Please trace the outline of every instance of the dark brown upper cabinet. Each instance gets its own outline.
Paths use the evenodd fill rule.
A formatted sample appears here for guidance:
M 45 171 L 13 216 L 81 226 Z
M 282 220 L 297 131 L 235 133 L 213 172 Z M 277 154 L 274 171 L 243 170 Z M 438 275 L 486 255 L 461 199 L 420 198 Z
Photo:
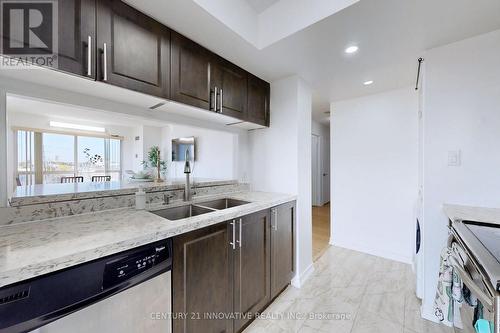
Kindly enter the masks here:
M 244 314 L 250 314 L 250 316 L 242 316 L 234 321 L 234 331 L 238 332 L 248 324 L 255 313 L 260 312 L 271 300 L 270 288 L 271 276 L 270 272 L 271 246 L 270 210 L 265 210 L 235 220 L 236 234 L 236 244 L 234 254 L 234 312 Z
M 273 208 L 271 211 L 271 295 L 272 300 L 281 293 L 289 284 L 295 273 L 295 259 L 294 244 L 295 230 L 296 202 L 289 202 Z
M 227 223 L 219 224 L 177 236 L 173 239 L 173 268 L 172 273 L 173 313 L 187 313 L 187 318 L 178 318 L 173 320 L 173 332 L 177 333 L 218 332 L 229 333 L 233 332 L 233 320 L 227 319 L 216 319 L 210 320 L 205 318 L 205 314 L 218 313 L 228 314 L 232 312 L 233 283 L 232 276 L 232 251 L 229 246 L 232 233 Z
M 248 96 L 247 117 L 247 121 L 255 123 L 265 126 L 270 126 L 270 87 L 269 83 L 253 75 L 248 74 Z
M 211 88 L 212 92 L 217 92 L 216 111 L 217 112 L 242 120 L 246 120 L 247 116 L 246 112 L 247 106 L 247 72 L 233 64 L 221 58 L 217 58 L 212 64 L 211 69 Z
M 95 65 L 96 55 L 96 5 L 95 0 L 65 0 L 57 2 L 58 6 L 58 69 L 64 71 L 94 79 L 96 78 L 96 69 Z
M 200 108 L 214 110 L 215 106 L 216 97 L 210 88 L 210 76 L 211 64 L 214 57 L 209 51 L 192 41 L 175 32 L 172 32 L 171 49 L 171 98 L 175 101 L 191 105 Z
M 97 79 L 114 85 L 156 96 L 169 98 L 170 86 L 170 30 L 156 21 L 118 0 L 98 0 L 97 19 L 97 61 L 98 75 Z
M 58 33 L 57 64 L 47 65 L 59 70 L 113 85 L 223 114 L 241 121 L 245 121 L 269 127 L 270 117 L 270 84 L 262 80 L 167 27 L 119 0 L 61 0 L 57 2 L 58 8 Z M 2 34 L 3 45 L 8 45 L 12 42 L 9 29 Z M 9 51 L 4 50 L 5 55 L 9 55 Z

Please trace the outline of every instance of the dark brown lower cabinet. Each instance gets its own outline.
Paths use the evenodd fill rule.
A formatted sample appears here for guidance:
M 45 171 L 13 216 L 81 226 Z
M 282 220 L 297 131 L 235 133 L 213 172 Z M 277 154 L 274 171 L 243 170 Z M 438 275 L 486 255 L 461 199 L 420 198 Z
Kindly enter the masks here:
M 186 314 L 185 319 L 173 318 L 173 332 L 191 333 L 195 332 L 218 333 L 223 332 L 228 333 L 233 332 L 233 320 L 209 319 L 208 315 L 223 313 L 231 314 L 232 310 L 233 287 L 232 270 L 233 250 L 228 245 L 233 234 L 229 232 L 229 224 L 223 223 L 208 227 L 175 237 L 173 241 L 173 267 L 172 274 L 173 314 Z
M 266 210 L 249 215 L 235 221 L 235 226 L 237 227 L 236 246 L 234 253 L 234 312 L 240 315 L 234 322 L 234 331 L 238 332 L 252 320 L 256 312 L 260 312 L 270 301 L 270 258 L 271 233 L 270 226 L 270 210 Z
M 295 273 L 295 254 L 294 247 L 296 208 L 296 202 L 289 202 L 271 209 L 271 260 L 271 298 L 273 299 L 281 293 L 290 283 Z
M 173 270 L 172 274 L 173 302 L 173 314 L 186 314 L 185 318 L 173 318 L 173 333 L 241 332 L 254 318 L 256 313 L 264 310 L 271 300 L 289 284 L 293 275 L 293 240 L 295 203 L 291 203 L 277 207 L 273 218 L 269 209 L 248 215 L 237 219 L 184 234 L 175 237 L 173 243 Z M 275 217 L 278 229 L 273 231 L 270 224 Z M 226 314 L 227 318 L 219 317 Z M 274 289 L 271 282 L 273 277 Z

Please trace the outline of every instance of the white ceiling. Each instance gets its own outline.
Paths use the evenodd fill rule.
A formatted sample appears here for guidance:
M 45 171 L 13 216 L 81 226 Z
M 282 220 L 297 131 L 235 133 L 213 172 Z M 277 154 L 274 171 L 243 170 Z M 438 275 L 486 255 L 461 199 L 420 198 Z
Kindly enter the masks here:
M 345 9 L 272 44 L 260 50 L 204 9 L 193 0 L 125 0 L 129 3 L 169 26 L 253 73 L 270 81 L 295 74 L 306 80 L 313 88 L 313 117 L 319 121 L 325 118 L 324 111 L 329 110 L 329 102 L 361 96 L 412 85 L 415 79 L 417 58 L 425 54 L 425 50 L 494 30 L 500 29 L 500 0 L 376 0 L 362 0 Z M 357 44 L 360 49 L 356 55 L 346 56 L 343 51 L 349 44 Z M 365 87 L 362 83 L 367 80 L 375 80 L 373 85 Z M 260 15 L 267 14 L 276 4 Z
M 135 117 L 123 115 L 118 115 L 113 112 L 78 107 L 73 105 L 28 98 L 14 95 L 7 95 L 7 109 L 9 113 L 21 113 L 35 115 L 52 120 L 73 122 L 93 126 L 110 126 L 114 127 L 119 126 L 132 128 L 143 125 L 155 126 L 159 127 L 168 125 L 168 123 L 155 120 L 149 120 L 142 117 Z
M 261 13 L 279 1 L 281 0 L 246 0 L 249 4 L 255 11 L 255 12 L 259 14 Z

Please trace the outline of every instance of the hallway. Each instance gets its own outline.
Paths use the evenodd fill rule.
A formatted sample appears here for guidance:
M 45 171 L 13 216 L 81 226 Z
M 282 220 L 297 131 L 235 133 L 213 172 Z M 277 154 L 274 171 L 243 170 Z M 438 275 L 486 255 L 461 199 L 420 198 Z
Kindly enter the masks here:
M 330 203 L 328 203 L 323 206 L 319 207 L 313 206 L 312 211 L 312 228 L 313 242 L 312 240 L 313 248 L 313 262 L 317 261 L 322 254 L 327 250 L 329 246 L 330 236 Z

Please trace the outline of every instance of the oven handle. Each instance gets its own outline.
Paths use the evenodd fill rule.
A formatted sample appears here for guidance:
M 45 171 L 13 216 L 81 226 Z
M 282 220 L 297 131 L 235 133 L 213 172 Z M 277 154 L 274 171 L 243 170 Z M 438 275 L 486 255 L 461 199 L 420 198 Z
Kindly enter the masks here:
M 454 269 L 457 273 L 462 281 L 469 289 L 481 302 L 490 312 L 494 312 L 494 308 L 493 301 L 492 297 L 488 296 L 472 279 L 466 271 L 457 263 L 455 258 L 451 257 L 451 262 Z

